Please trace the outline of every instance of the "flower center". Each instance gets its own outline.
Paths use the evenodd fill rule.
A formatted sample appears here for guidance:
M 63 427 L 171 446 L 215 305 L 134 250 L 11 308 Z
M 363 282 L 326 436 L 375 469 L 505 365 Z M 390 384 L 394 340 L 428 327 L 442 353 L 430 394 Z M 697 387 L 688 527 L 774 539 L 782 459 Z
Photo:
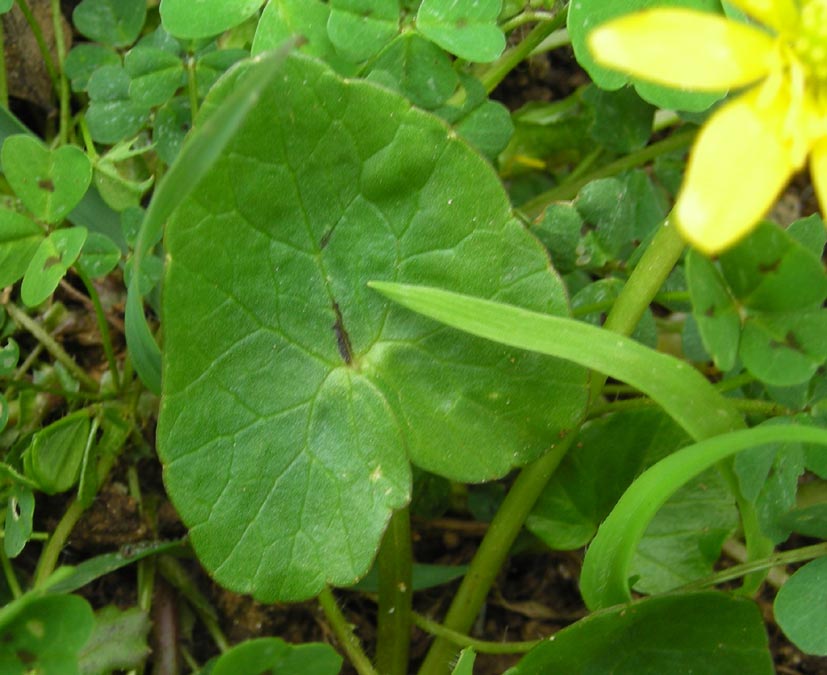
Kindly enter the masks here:
M 800 30 L 795 40 L 793 48 L 797 55 L 808 72 L 808 76 L 814 80 L 813 84 L 820 88 L 827 86 L 827 0 L 803 0 L 800 17 Z

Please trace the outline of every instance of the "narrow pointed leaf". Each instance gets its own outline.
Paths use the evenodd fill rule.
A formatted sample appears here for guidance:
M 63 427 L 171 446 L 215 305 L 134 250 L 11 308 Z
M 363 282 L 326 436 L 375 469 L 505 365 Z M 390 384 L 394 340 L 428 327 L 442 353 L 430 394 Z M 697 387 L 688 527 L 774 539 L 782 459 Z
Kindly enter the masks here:
M 630 339 L 572 319 L 541 314 L 517 307 L 434 288 L 384 282 L 371 282 L 369 286 L 403 306 L 461 330 L 508 345 L 570 360 L 631 384 L 660 404 L 672 418 L 697 440 L 736 429 L 744 425 L 731 403 L 725 399 L 698 373 L 686 364 L 670 356 L 656 352 Z

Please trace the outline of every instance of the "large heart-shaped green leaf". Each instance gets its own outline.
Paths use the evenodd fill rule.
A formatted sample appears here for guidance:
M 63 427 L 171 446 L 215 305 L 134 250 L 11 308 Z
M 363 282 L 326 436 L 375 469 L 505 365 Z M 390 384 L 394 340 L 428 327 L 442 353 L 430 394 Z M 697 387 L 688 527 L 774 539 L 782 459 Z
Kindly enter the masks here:
M 461 481 L 491 480 L 540 456 L 580 419 L 586 398 L 584 369 L 458 333 L 393 306 L 365 286 L 369 279 L 429 283 L 560 315 L 568 312 L 563 286 L 537 241 L 514 218 L 502 187 L 492 168 L 439 119 L 414 108 L 402 97 L 363 81 L 343 80 L 314 59 L 292 56 L 222 156 L 169 224 L 166 242 L 169 260 L 164 290 L 164 393 L 157 434 L 168 490 L 187 526 L 199 558 L 221 583 L 265 600 L 304 598 L 316 594 L 325 583 L 348 585 L 367 572 L 390 514 L 410 499 L 410 461 L 432 472 Z M 207 116 L 245 74 L 239 68 L 218 84 L 203 108 Z

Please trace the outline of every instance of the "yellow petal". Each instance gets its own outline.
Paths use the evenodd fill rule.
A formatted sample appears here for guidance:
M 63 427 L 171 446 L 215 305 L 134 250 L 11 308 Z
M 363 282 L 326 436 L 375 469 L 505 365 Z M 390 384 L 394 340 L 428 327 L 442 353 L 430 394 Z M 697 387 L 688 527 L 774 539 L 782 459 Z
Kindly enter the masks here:
M 785 116 L 788 112 L 789 96 L 781 92 L 772 101 L 759 103 L 758 91 L 753 90 L 724 106 L 710 118 L 701 131 L 690 156 L 684 181 L 675 209 L 678 226 L 684 236 L 693 246 L 711 255 L 726 249 L 750 232 L 776 200 L 779 193 L 795 169 L 791 143 L 785 141 L 783 135 Z
M 792 0 L 729 0 L 731 4 L 737 7 L 756 20 L 780 33 L 794 31 L 797 27 L 800 13 L 797 4 Z
M 721 91 L 750 84 L 762 78 L 768 73 L 774 58 L 774 39 L 760 29 L 716 15 L 678 8 L 647 10 L 627 15 L 600 25 L 589 35 L 589 47 L 598 63 L 659 84 L 698 91 Z
M 823 217 L 827 218 L 827 136 L 814 144 L 810 160 L 811 179 L 820 205 Z

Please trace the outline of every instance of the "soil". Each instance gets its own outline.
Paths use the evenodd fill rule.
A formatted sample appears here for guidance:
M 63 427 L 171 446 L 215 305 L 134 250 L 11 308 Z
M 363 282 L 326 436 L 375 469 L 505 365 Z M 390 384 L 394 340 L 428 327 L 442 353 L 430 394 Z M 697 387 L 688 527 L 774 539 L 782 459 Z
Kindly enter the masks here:
M 583 552 L 568 553 L 541 551 L 514 555 L 503 569 L 471 634 L 479 639 L 519 641 L 545 638 L 586 615 L 576 586 Z M 135 450 L 116 468 L 95 502 L 74 530 L 61 562 L 71 564 L 124 545 L 157 538 L 174 540 L 186 533 L 163 492 L 158 463 L 151 455 Z M 216 610 L 219 624 L 231 643 L 262 636 L 278 636 L 290 642 L 326 641 L 336 646 L 336 639 L 316 603 L 261 605 L 250 598 L 226 591 L 213 583 L 193 558 L 178 559 L 191 582 Z M 518 68 L 495 94 L 513 109 L 528 100 L 551 100 L 565 95 L 587 81 L 570 55 L 561 50 L 551 59 L 540 57 Z M 469 563 L 486 525 L 475 522 L 462 510 L 430 522 L 414 521 L 415 558 L 421 561 L 457 565 Z M 156 653 L 165 653 L 163 636 L 177 635 L 179 646 L 201 664 L 218 652 L 214 642 L 187 604 L 172 589 L 172 584 L 157 584 L 155 624 L 165 628 L 153 636 Z M 92 372 L 105 370 L 105 362 L 81 285 L 72 279 L 58 291 L 57 299 L 66 305 L 70 314 L 58 336 L 64 347 Z M 759 602 L 767 620 L 777 672 L 789 675 L 827 675 L 827 659 L 805 656 L 789 644 L 771 620 L 772 591 L 765 591 Z M 137 604 L 135 568 L 129 567 L 96 581 L 82 591 L 97 608 L 111 603 L 124 608 Z M 337 599 L 370 653 L 375 646 L 375 599 L 367 594 L 339 591 Z M 443 615 L 458 585 L 454 583 L 415 594 L 415 610 L 437 621 Z M 119 284 L 109 281 L 101 294 L 110 299 L 108 309 L 117 350 L 123 355 L 123 297 L 112 296 Z M 62 499 L 50 498 L 38 503 L 36 530 L 52 530 L 66 505 Z M 499 675 L 519 660 L 519 656 L 495 656 L 478 654 L 474 675 Z M 414 667 L 423 658 L 431 639 L 419 629 L 414 629 L 412 648 Z M 128 466 L 134 465 L 143 496 L 141 505 L 130 495 Z M 153 439 L 151 424 L 145 431 L 145 442 L 151 447 Z M 342 672 L 349 675 L 355 672 L 347 663 Z

